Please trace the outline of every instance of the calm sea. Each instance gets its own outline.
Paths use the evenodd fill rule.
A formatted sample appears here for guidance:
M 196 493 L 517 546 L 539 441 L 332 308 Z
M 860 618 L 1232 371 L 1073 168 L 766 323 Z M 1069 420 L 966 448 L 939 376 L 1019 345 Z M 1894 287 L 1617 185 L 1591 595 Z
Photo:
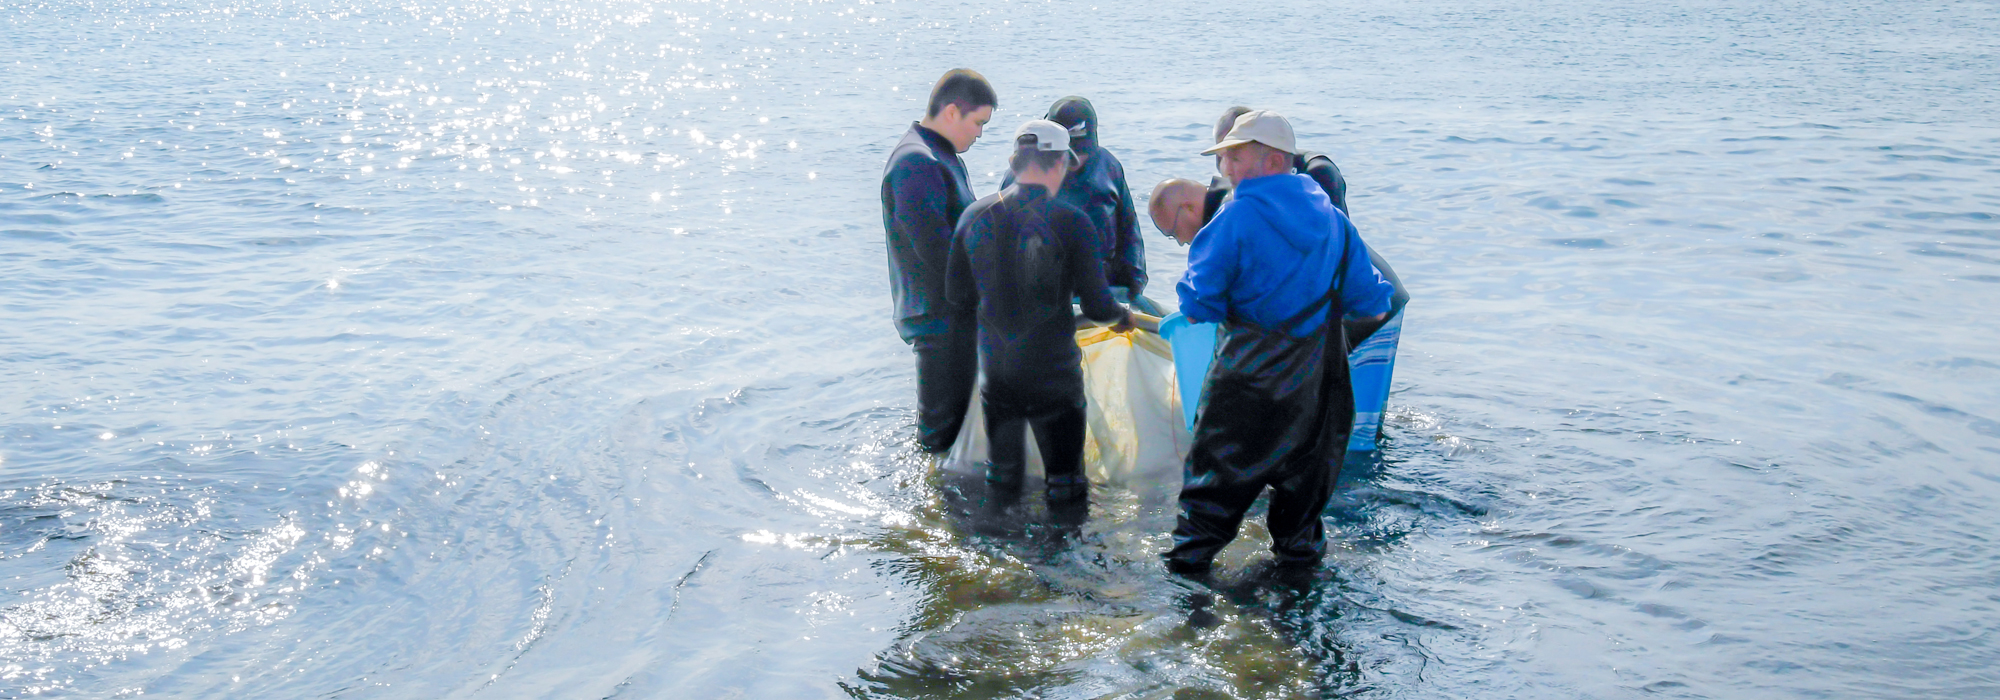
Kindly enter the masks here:
M 0 4 L 0 696 L 728 698 L 1927 698 L 1999 696 L 2000 334 L 2000 6 L 1988 1 L 1215 3 L 695 2 L 492 0 L 24 0 Z M 1328 517 L 1334 552 L 1320 581 L 1298 590 L 1229 569 L 1197 627 L 1186 623 L 1200 599 L 1158 565 L 1173 515 L 1161 503 L 1102 487 L 1078 536 L 979 526 L 954 516 L 913 443 L 913 362 L 891 327 L 877 184 L 884 159 L 941 72 L 961 65 L 985 72 L 1002 94 L 993 130 L 1002 136 L 1064 94 L 1089 96 L 1140 197 L 1163 177 L 1207 177 L 1208 124 L 1232 103 L 1279 110 L 1346 171 L 1355 221 L 1412 290 L 1383 452 L 1350 468 Z M 1171 303 L 1184 252 L 1146 226 L 1154 298 Z M 991 137 L 966 154 L 980 195 L 995 190 L 1005 151 Z

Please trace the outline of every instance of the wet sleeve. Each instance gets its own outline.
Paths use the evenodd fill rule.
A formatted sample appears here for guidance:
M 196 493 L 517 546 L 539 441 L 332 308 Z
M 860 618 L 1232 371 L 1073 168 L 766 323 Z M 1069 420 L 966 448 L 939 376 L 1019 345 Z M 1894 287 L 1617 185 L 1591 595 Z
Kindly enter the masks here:
M 1127 311 L 1111 297 L 1104 269 L 1105 263 L 1095 254 L 1085 238 L 1067 234 L 1061 238 L 1069 243 L 1067 254 L 1071 285 L 1087 318 L 1104 323 L 1114 322 L 1122 319 Z M 1089 230 L 1091 224 L 1087 217 L 1080 214 L 1069 214 L 1064 222 L 1069 230 Z
M 1140 294 L 1148 281 L 1148 275 L 1146 270 L 1144 245 L 1136 214 L 1136 207 L 1127 182 L 1121 169 L 1117 182 L 1117 193 L 1119 200 L 1116 212 L 1115 228 L 1118 257 L 1124 268 L 1117 282 L 1127 286 L 1134 297 Z
M 1341 297 L 1346 316 L 1353 318 L 1364 318 L 1388 312 L 1395 287 L 1383 277 L 1373 264 L 1368 249 L 1351 223 L 1346 222 L 1343 216 L 1344 245 L 1351 248 L 1352 254 L 1346 256 L 1346 267 L 1342 272 Z
M 957 230 L 950 239 L 946 269 L 946 298 L 960 314 L 971 314 L 976 312 L 978 303 L 978 289 L 965 240 L 965 232 L 976 221 L 974 216 L 966 216 L 961 220 Z
M 1319 185 L 1335 207 L 1344 214 L 1348 213 L 1346 198 L 1346 183 L 1337 165 L 1328 157 L 1322 154 L 1313 154 L 1307 161 L 1307 166 L 1304 172 Z
M 1221 206 L 1231 193 L 1231 186 L 1219 176 L 1212 179 L 1204 198 L 1204 207 L 1202 215 L 1202 222 L 1204 226 L 1212 220 L 1219 211 Z
M 1239 254 L 1234 224 L 1236 217 L 1226 208 L 1199 231 L 1190 247 L 1188 270 L 1176 288 L 1182 314 L 1195 324 L 1225 321 L 1229 312 L 1228 292 L 1235 279 Z
M 899 228 L 907 233 L 915 252 L 929 270 L 942 271 L 946 269 L 948 250 L 953 233 L 952 223 L 948 212 L 949 196 L 948 180 L 940 163 L 911 157 L 899 165 L 890 177 L 895 209 L 894 218 Z

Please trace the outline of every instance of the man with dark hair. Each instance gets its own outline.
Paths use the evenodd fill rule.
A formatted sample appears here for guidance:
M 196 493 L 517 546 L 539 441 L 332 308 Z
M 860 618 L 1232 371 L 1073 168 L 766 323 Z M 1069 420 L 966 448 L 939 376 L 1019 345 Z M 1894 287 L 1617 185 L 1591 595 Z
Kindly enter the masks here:
M 1224 139 L 1203 154 L 1221 154 L 1222 171 L 1237 185 L 1236 196 L 1193 238 L 1188 270 L 1178 287 L 1182 313 L 1194 323 L 1222 323 L 1225 332 L 1207 377 L 1186 465 L 1173 549 L 1164 555 L 1171 572 L 1205 575 L 1218 552 L 1235 538 L 1246 511 L 1266 488 L 1272 489 L 1267 524 L 1280 567 L 1315 567 L 1325 555 L 1324 525 L 1320 518 L 1335 485 L 1355 413 L 1340 319 L 1381 319 L 1387 314 L 1393 287 L 1376 272 L 1355 229 L 1306 176 L 1290 172 L 1297 149 L 1290 123 L 1276 113 L 1261 111 L 1242 114 Z
M 1070 96 L 1059 99 L 1051 106 L 1045 118 L 1063 126 L 1069 131 L 1072 149 L 1077 155 L 1079 166 L 1064 181 L 1055 199 L 1082 211 L 1090 220 L 1101 238 L 1097 244 L 1098 255 L 1104 262 L 1106 277 L 1116 298 L 1134 303 L 1140 310 L 1157 314 L 1159 310 L 1141 295 L 1148 280 L 1143 240 L 1140 235 L 1134 202 L 1121 163 L 1099 143 L 1100 125 L 1093 105 L 1084 97 Z M 1010 175 L 1003 179 L 1003 186 L 1012 182 Z
M 981 74 L 969 69 L 954 69 L 946 73 L 935 85 L 927 105 L 926 117 L 938 117 L 947 106 L 957 106 L 961 114 L 969 115 L 982 107 L 997 107 L 997 95 L 992 87 Z
M 1085 426 L 1085 394 L 1071 298 L 1078 299 L 1086 317 L 1102 323 L 1116 322 L 1118 331 L 1129 330 L 1130 314 L 1112 299 L 1094 245 L 1092 225 L 1083 213 L 1053 197 L 1074 164 L 1068 129 L 1048 120 L 1031 120 L 1019 129 L 1010 168 L 1016 182 L 966 209 L 950 248 L 948 290 L 952 303 L 976 316 L 980 366 L 986 377 L 981 397 L 992 451 L 986 479 L 1000 489 L 1018 489 L 1024 477 L 1026 433 L 1031 427 L 1045 466 L 1048 499 L 1070 502 L 1086 495 L 1088 485 L 1081 467 Z
M 902 338 L 914 347 L 919 394 L 918 443 L 923 450 L 934 453 L 949 450 L 958 434 L 977 377 L 974 327 L 950 305 L 945 292 L 949 245 L 961 213 L 974 199 L 960 154 L 980 137 L 998 102 L 991 85 L 975 71 L 960 69 L 947 72 L 934 86 L 924 118 L 910 127 L 891 153 L 884 171 L 881 191 L 895 323 Z

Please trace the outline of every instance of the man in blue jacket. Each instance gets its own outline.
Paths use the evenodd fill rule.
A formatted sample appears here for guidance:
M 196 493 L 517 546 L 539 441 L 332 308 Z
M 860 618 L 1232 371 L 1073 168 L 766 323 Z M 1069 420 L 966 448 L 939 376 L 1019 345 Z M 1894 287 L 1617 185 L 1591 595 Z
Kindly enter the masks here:
M 974 201 L 964 165 L 958 154 L 968 150 L 980 136 L 998 101 L 993 88 L 979 73 L 960 68 L 946 73 L 934 86 L 924 119 L 912 125 L 891 153 L 883 175 L 881 194 L 896 327 L 904 341 L 914 347 L 919 395 L 918 444 L 923 450 L 934 453 L 949 450 L 959 431 L 977 378 L 975 332 L 972 322 L 952 306 L 946 296 L 948 248 L 961 213 Z
M 1293 155 L 1293 170 L 1310 177 L 1321 186 L 1335 208 L 1351 216 L 1346 200 L 1347 184 L 1339 168 L 1328 155 L 1309 151 L 1299 151 Z M 1216 178 L 1211 181 L 1204 205 L 1204 219 L 1213 216 L 1221 204 L 1230 195 L 1231 183 L 1225 178 Z M 1221 142 L 1232 128 L 1236 119 L 1253 110 L 1243 106 L 1233 106 L 1224 112 L 1215 125 L 1213 137 L 1215 142 Z
M 1280 567 L 1315 567 L 1325 555 L 1324 527 L 1320 518 L 1336 482 L 1354 410 L 1339 319 L 1381 319 L 1389 309 L 1393 287 L 1376 272 L 1354 227 L 1310 177 L 1291 172 L 1297 149 L 1290 123 L 1275 112 L 1255 111 L 1240 116 L 1225 139 L 1203 154 L 1221 154 L 1223 172 L 1236 185 L 1233 197 L 1193 239 L 1187 272 L 1177 289 L 1183 315 L 1195 323 L 1222 322 L 1226 331 L 1208 375 L 1195 430 L 1195 442 L 1186 463 L 1173 549 L 1165 555 L 1169 570 L 1190 575 L 1206 574 L 1218 552 L 1235 537 L 1247 509 L 1266 487 L 1273 489 L 1267 523 Z

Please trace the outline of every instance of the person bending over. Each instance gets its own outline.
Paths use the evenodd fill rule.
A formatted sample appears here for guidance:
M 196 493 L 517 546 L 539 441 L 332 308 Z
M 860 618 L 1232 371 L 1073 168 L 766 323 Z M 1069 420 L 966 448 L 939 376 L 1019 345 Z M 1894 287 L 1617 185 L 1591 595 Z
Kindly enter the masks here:
M 1208 187 L 1191 180 L 1180 178 L 1171 178 L 1158 183 L 1149 197 L 1149 216 L 1160 231 L 1183 246 L 1191 245 L 1196 234 L 1212 217 L 1213 212 L 1206 208 Z
M 1221 322 L 1225 331 L 1207 376 L 1187 462 L 1172 550 L 1163 555 L 1170 571 L 1188 575 L 1206 575 L 1219 551 L 1234 539 L 1247 509 L 1268 486 L 1272 491 L 1267 522 L 1280 567 L 1313 568 L 1324 558 L 1325 538 L 1321 516 L 1336 482 L 1355 412 L 1339 318 L 1382 318 L 1387 312 L 1393 287 L 1375 271 L 1355 230 L 1308 176 L 1291 173 L 1296 144 L 1289 122 L 1275 112 L 1259 111 L 1241 115 L 1225 139 L 1203 154 L 1220 154 L 1224 173 L 1237 185 L 1234 198 L 1193 238 L 1188 271 L 1177 287 L 1182 312 L 1191 322 Z
M 1112 287 L 1114 298 L 1132 303 L 1141 311 L 1158 314 L 1159 308 L 1141 295 L 1148 281 L 1143 240 L 1140 235 L 1136 209 L 1122 165 L 1117 158 L 1099 144 L 1100 125 L 1093 105 L 1084 97 L 1071 96 L 1058 99 L 1044 117 L 1067 128 L 1078 164 L 1056 194 L 1056 199 L 1079 209 L 1089 218 L 1097 232 L 1096 253 L 1104 263 L 1107 281 Z M 1003 178 L 1003 186 L 1012 183 L 1012 174 Z
M 894 148 L 885 167 L 881 191 L 895 323 L 902 339 L 912 345 L 916 357 L 918 390 L 918 444 L 924 451 L 936 453 L 949 450 L 958 434 L 976 381 L 976 348 L 970 320 L 959 317 L 945 296 L 948 249 L 962 211 L 975 200 L 959 153 L 967 151 L 980 136 L 998 101 L 990 84 L 975 71 L 960 69 L 947 72 L 933 87 L 924 119 L 913 124 Z
M 1048 120 L 1032 120 L 1019 128 L 1010 166 L 1015 182 L 967 208 L 951 244 L 948 288 L 951 302 L 976 318 L 980 365 L 986 380 L 981 396 L 992 450 L 986 480 L 1002 489 L 1019 489 L 1025 470 L 1025 432 L 1032 428 L 1045 466 L 1049 499 L 1059 501 L 1075 500 L 1088 494 L 1081 461 L 1085 426 L 1085 394 L 1071 298 L 1079 299 L 1085 316 L 1100 323 L 1115 322 L 1117 331 L 1130 330 L 1130 314 L 1111 298 L 1099 258 L 1093 253 L 1091 224 L 1082 212 L 1053 198 L 1073 163 L 1068 129 Z

